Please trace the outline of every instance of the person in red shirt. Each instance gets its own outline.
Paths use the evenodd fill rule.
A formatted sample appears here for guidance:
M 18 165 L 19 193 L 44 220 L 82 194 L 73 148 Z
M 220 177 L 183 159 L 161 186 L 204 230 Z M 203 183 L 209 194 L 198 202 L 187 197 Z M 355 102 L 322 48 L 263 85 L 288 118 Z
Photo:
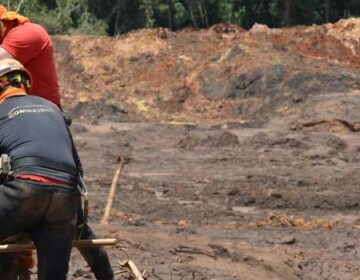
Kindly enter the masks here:
M 41 25 L 33 23 L 27 18 L 17 13 L 11 11 L 7 11 L 3 5 L 0 5 L 0 59 L 9 58 L 14 58 L 20 62 L 31 74 L 33 78 L 33 86 L 31 91 L 31 95 L 39 96 L 48 100 L 61 107 L 58 81 L 54 57 L 52 40 L 45 29 Z

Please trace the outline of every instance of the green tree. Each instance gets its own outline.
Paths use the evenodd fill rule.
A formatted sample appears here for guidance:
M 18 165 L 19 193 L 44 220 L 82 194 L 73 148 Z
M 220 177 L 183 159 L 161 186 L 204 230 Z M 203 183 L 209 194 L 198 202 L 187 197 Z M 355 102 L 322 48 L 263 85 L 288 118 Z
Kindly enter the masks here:
M 179 28 L 184 27 L 185 23 L 187 22 L 189 18 L 189 14 L 184 5 L 179 1 L 174 1 L 173 3 L 172 10 L 173 8 L 174 26 L 173 24 L 174 29 L 178 29 Z
M 153 5 L 151 0 L 141 0 L 140 9 L 141 10 L 143 11 L 145 20 L 145 27 L 150 28 L 154 27 L 155 23 L 154 14 Z
M 227 22 L 240 25 L 245 28 L 250 28 L 255 22 L 267 24 L 271 27 L 278 27 L 316 23 L 333 22 L 345 17 L 360 15 L 360 0 L 354 0 L 223 0 L 8 0 L 3 2 L 12 10 L 16 10 L 27 16 L 33 21 L 41 23 L 53 34 L 104 34 L 115 35 L 124 33 L 134 29 L 161 26 L 176 30 L 189 26 L 200 28 L 205 28 L 220 22 Z

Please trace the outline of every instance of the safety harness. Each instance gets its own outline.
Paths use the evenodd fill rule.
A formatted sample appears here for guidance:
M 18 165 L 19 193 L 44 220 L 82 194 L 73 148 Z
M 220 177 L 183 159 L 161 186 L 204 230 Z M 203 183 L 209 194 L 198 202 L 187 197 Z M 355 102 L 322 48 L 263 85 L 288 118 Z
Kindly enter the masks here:
M 77 187 L 83 201 L 83 219 L 82 224 L 78 225 L 78 234 L 77 239 L 80 239 L 82 235 L 84 227 L 85 227 L 88 221 L 88 210 L 89 206 L 88 189 L 83 179 L 83 167 L 75 145 L 74 140 L 72 134 L 70 130 L 70 126 L 72 122 L 71 118 L 64 115 L 63 113 L 64 120 L 66 124 L 67 131 L 71 141 L 73 158 L 74 158 L 76 166 L 77 182 Z
M 80 176 L 79 174 L 77 187 L 80 194 L 83 200 L 83 220 L 82 224 L 78 225 L 78 234 L 77 239 L 81 239 L 84 228 L 86 225 L 88 221 L 88 213 L 89 205 L 88 190 L 86 185 L 81 175 Z

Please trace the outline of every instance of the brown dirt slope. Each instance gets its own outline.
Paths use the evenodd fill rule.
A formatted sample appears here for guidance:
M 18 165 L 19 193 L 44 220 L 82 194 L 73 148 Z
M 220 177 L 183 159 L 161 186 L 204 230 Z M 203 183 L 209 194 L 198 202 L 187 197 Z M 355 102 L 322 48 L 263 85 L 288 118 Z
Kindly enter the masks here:
M 350 110 L 359 104 L 360 82 L 360 43 L 359 39 L 360 19 L 348 19 L 332 24 L 307 27 L 296 27 L 285 29 L 270 29 L 262 25 L 256 25 L 248 32 L 230 25 L 220 24 L 208 30 L 186 30 L 178 32 L 172 32 L 166 29 L 156 29 L 135 31 L 119 37 L 62 36 L 54 38 L 59 75 L 63 99 L 65 106 L 77 106 L 75 111 L 80 115 L 88 105 L 97 108 L 97 118 L 110 111 L 116 120 L 135 120 L 198 123 L 230 121 L 242 123 L 247 126 L 258 127 L 269 124 L 281 126 L 297 126 L 311 121 L 330 122 L 330 127 L 345 128 L 338 120 L 345 121 L 356 127 L 359 110 Z M 287 117 L 285 123 L 283 116 Z

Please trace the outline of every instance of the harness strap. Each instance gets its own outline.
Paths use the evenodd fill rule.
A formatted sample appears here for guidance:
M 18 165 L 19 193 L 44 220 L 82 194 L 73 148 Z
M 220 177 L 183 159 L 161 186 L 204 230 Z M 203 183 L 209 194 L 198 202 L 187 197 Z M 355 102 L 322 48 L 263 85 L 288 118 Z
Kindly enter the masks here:
M 89 205 L 88 190 L 86 185 L 81 175 L 79 173 L 78 180 L 78 186 L 77 184 L 78 190 L 83 200 L 83 213 L 82 222 L 79 226 L 78 224 L 78 232 L 77 239 L 81 239 L 85 227 L 88 221 L 88 211 Z
M 76 178 L 77 176 L 77 171 L 76 167 L 66 164 L 57 162 L 47 159 L 40 157 L 25 157 L 23 158 L 17 159 L 12 162 L 12 170 L 15 170 L 23 167 L 30 166 L 36 166 L 51 169 L 68 173 L 72 175 Z

